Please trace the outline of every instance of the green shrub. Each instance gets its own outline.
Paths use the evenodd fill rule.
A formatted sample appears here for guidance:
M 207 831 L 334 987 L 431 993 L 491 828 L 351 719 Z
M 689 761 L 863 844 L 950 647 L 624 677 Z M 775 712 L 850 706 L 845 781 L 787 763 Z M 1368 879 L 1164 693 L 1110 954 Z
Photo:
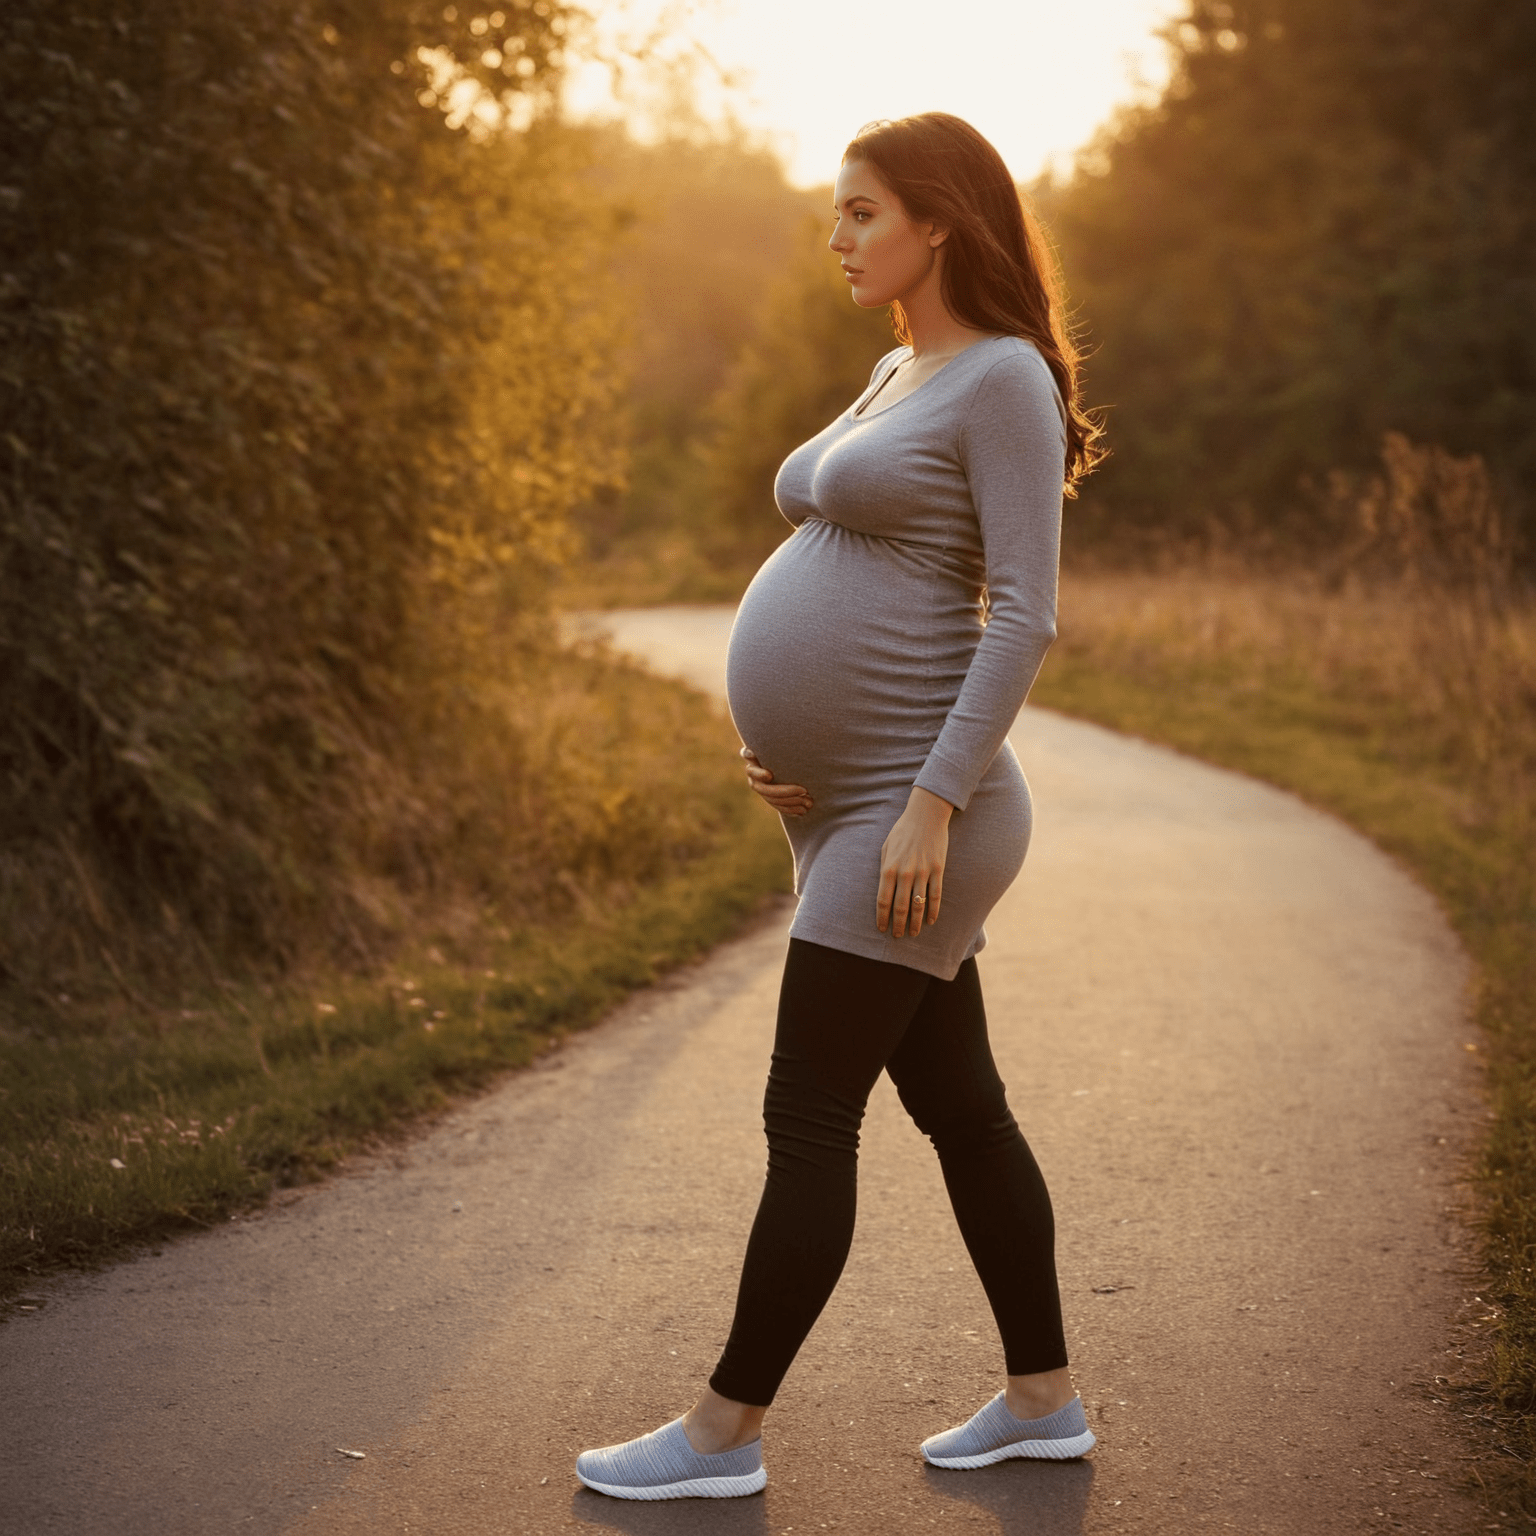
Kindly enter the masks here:
M 582 182 L 583 140 L 542 112 L 572 13 L 564 4 L 512 5 L 487 17 L 389 0 L 255 0 L 236 6 L 130 0 L 89 8 L 16 0 L 0 50 L 0 128 L 7 144 L 0 300 L 0 980 L 33 1000 L 107 981 L 129 995 L 190 972 L 378 951 L 422 903 L 446 897 L 470 820 L 479 862 L 472 886 L 536 895 L 592 840 L 584 809 L 466 788 L 464 763 L 511 781 L 550 750 L 520 737 L 515 692 L 551 667 L 538 600 L 546 568 L 564 547 L 567 508 L 621 470 L 612 416 L 614 303 L 605 273 L 611 217 Z

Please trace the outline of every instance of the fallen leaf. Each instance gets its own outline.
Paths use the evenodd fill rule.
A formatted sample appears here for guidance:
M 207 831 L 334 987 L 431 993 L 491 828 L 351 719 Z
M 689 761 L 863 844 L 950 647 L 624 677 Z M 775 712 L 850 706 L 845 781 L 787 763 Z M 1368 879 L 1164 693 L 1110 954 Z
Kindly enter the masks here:
M 366 1452 L 361 1451 L 341 1448 L 337 1447 L 337 1453 L 352 1459 L 365 1459 Z

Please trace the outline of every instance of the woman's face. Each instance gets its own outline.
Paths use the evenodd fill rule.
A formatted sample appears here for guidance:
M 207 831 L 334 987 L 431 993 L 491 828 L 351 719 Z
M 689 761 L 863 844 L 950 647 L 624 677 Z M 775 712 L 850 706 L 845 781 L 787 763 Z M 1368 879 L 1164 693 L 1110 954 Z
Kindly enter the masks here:
M 930 224 L 911 221 L 896 195 L 884 186 L 867 160 L 847 160 L 840 167 L 834 190 L 836 221 L 829 245 L 839 256 L 856 303 L 869 309 L 904 299 L 938 269 L 938 249 L 946 236 Z

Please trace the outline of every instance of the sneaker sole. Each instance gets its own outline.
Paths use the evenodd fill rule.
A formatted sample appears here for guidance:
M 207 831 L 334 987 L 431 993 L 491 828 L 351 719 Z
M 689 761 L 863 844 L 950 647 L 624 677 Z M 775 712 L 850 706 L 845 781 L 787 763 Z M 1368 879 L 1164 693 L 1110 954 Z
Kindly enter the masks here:
M 1035 1459 L 1066 1460 L 1080 1458 L 1096 1444 L 1096 1437 L 1090 1430 L 1079 1435 L 1054 1439 L 1017 1441 L 978 1455 L 957 1457 L 941 1457 L 931 1454 L 925 1446 L 921 1448 L 924 1459 L 933 1466 L 946 1469 L 974 1469 L 992 1465 L 1007 1459 Z
M 762 1491 L 767 1481 L 766 1469 L 761 1468 L 750 1474 L 737 1476 L 691 1479 L 673 1483 L 648 1486 L 608 1485 L 577 1474 L 579 1481 L 589 1489 L 616 1498 L 649 1501 L 683 1498 L 730 1498 L 748 1496 Z

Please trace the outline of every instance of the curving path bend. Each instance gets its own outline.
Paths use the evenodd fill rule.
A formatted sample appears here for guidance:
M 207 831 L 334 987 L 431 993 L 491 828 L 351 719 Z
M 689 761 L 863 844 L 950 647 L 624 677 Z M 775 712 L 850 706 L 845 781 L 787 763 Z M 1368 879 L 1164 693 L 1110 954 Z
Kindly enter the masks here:
M 1101 729 L 1027 709 L 1013 736 L 1036 795 L 1036 836 L 1024 874 L 995 914 L 982 964 L 1001 1071 L 1056 1197 L 1061 1275 L 1075 1371 L 1101 1446 L 1089 1461 L 939 1474 L 915 1459 L 917 1440 L 969 1413 L 997 1386 L 998 1346 L 928 1150 L 882 1082 L 866 1127 L 859 1233 L 846 1276 L 768 1421 L 766 1495 L 729 1504 L 621 1504 L 579 1490 L 569 1470 L 575 1451 L 650 1428 L 684 1407 L 721 1343 L 764 1162 L 758 1113 L 788 908 L 398 1151 L 226 1230 L 49 1291 L 49 1304 L 0 1330 L 0 1529 L 13 1533 L 306 1533 L 784 1532 L 1187 1533 L 1463 1532 L 1498 1524 L 1462 1490 L 1465 1447 L 1429 1388 L 1452 1375 L 1473 1312 L 1457 1175 L 1481 1107 L 1466 1022 L 1467 963 L 1430 898 L 1367 841 L 1282 792 Z M 666 609 L 585 620 L 656 666 L 719 692 L 729 609 Z

